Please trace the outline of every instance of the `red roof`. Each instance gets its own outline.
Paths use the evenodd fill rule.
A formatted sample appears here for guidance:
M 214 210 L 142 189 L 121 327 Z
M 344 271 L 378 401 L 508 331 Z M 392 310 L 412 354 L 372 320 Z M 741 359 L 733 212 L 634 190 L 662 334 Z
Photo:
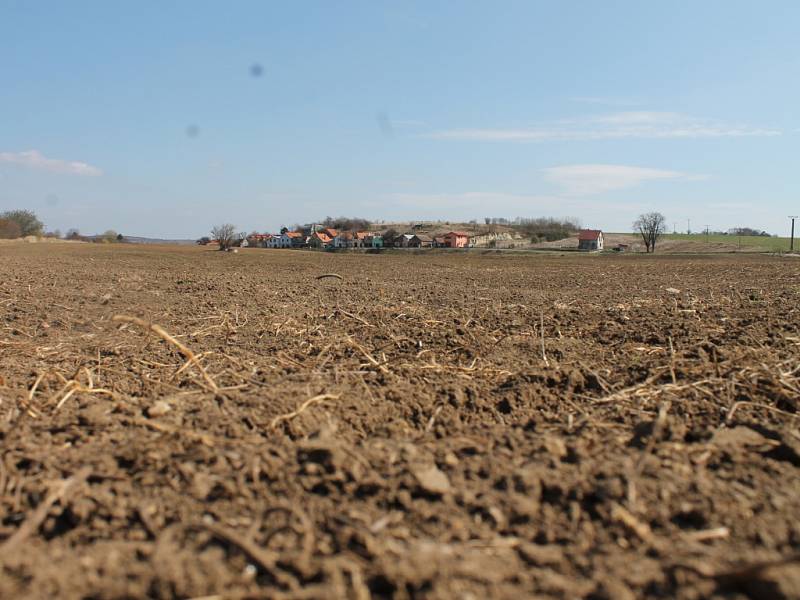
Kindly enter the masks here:
M 597 240 L 601 235 L 603 231 L 599 230 L 583 229 L 585 230 L 580 230 L 578 239 L 581 241 L 592 241 Z

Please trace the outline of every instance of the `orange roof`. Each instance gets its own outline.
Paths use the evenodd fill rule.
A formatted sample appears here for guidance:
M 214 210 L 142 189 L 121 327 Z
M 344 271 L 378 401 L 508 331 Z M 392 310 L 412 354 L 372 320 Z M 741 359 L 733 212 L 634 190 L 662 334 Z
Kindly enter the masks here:
M 366 238 L 371 236 L 372 235 L 368 232 L 360 231 L 362 232 L 356 232 L 356 234 L 355 235 L 357 239 L 362 240 Z
M 320 240 L 325 243 L 330 243 L 331 239 L 328 235 L 323 232 L 316 232 L 314 235 Z
M 287 237 L 293 238 L 297 238 L 302 236 L 303 234 L 299 232 L 286 232 Z
M 342 239 L 347 240 L 353 239 L 354 235 L 350 232 L 341 232 L 338 237 Z
M 445 237 L 448 236 L 453 236 L 465 237 L 469 237 L 469 234 L 465 232 L 459 231 L 452 231 L 445 235 Z
M 579 241 L 593 241 L 598 239 L 602 233 L 600 230 L 585 229 L 580 231 L 578 237 Z
M 332 228 L 325 228 L 323 231 L 332 238 L 337 236 L 339 232 L 336 229 Z

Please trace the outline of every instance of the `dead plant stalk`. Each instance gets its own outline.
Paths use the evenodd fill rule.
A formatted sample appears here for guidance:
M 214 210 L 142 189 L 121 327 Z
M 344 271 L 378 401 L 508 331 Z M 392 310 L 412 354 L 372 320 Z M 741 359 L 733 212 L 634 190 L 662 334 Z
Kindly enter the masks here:
M 193 351 L 179 341 L 165 330 L 159 324 L 151 323 L 137 317 L 122 315 L 116 315 L 112 318 L 112 322 L 130 323 L 152 332 L 177 348 L 188 360 L 192 362 L 199 371 L 213 392 L 218 393 L 219 387 L 206 371 Z

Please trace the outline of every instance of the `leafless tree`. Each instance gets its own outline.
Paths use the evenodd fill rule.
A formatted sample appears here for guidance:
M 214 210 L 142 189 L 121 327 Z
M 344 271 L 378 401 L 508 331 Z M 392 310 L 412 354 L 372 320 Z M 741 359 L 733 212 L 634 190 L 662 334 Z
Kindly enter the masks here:
M 218 241 L 220 250 L 226 250 L 233 245 L 237 238 L 236 227 L 232 224 L 222 224 L 212 228 L 211 233 L 211 238 Z
M 655 251 L 656 242 L 664 232 L 666 223 L 664 215 L 658 212 L 642 213 L 633 224 L 633 229 L 641 235 L 646 247 L 646 251 L 650 253 Z

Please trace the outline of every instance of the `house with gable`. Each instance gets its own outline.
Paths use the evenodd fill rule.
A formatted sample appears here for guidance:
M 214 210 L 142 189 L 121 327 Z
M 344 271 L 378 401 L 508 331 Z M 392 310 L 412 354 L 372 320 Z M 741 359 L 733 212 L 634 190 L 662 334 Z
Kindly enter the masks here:
M 432 248 L 434 244 L 433 238 L 425 234 L 416 234 L 408 241 L 408 247 L 413 248 Z
M 446 247 L 451 248 L 468 248 L 470 237 L 468 233 L 460 231 L 452 231 L 444 235 Z
M 322 249 L 327 249 L 333 247 L 333 239 L 324 232 L 320 230 L 313 233 L 309 238 L 309 246 L 313 248 Z
M 579 231 L 578 240 L 578 249 L 582 251 L 599 251 L 603 250 L 604 244 L 603 234 L 601 230 L 584 229 Z

